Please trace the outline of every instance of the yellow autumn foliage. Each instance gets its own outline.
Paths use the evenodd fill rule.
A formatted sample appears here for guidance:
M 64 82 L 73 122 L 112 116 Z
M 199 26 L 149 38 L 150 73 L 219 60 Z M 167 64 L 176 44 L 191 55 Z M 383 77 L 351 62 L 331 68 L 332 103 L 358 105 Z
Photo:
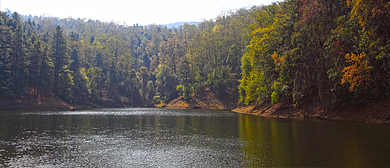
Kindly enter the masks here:
M 341 84 L 348 83 L 350 84 L 350 90 L 354 90 L 355 86 L 362 86 L 368 83 L 369 80 L 371 80 L 371 74 L 370 76 L 371 67 L 368 66 L 366 59 L 366 54 L 364 53 L 357 55 L 353 53 L 349 53 L 345 55 L 346 63 L 350 65 L 348 66 L 347 66 L 341 71 L 342 75 Z
M 390 9 L 390 4 L 385 1 L 381 1 L 377 2 L 369 0 L 346 0 L 348 7 L 352 8 L 350 13 L 350 17 L 353 18 L 357 18 L 358 22 L 361 26 L 365 26 L 368 20 L 374 18 L 378 15 L 384 15 L 388 14 L 388 10 Z
M 284 60 L 284 58 L 280 57 L 276 52 L 275 50 L 273 55 L 272 53 L 272 56 L 271 56 L 274 61 L 275 65 L 276 65 L 275 69 L 278 70 L 279 70 L 279 66 L 281 66 L 281 65 Z

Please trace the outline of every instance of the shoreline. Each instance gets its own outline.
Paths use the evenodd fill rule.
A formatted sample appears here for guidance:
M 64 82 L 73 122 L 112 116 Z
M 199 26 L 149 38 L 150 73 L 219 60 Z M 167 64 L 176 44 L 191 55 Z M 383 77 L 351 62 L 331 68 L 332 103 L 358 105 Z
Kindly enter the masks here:
M 202 99 L 194 98 L 189 101 L 185 101 L 180 97 L 159 108 L 188 109 L 221 109 L 230 110 L 233 112 L 238 113 L 265 117 L 270 118 L 286 118 L 309 119 L 319 120 L 340 121 L 362 122 L 369 123 L 373 123 L 390 124 L 390 98 L 364 105 L 357 105 L 346 107 L 341 107 L 326 111 L 313 105 L 313 102 L 307 102 L 301 105 L 297 108 L 289 104 L 278 103 L 274 104 L 251 105 L 235 108 L 231 102 L 223 102 L 216 98 L 212 95 Z M 80 101 L 78 105 L 72 106 L 66 103 L 58 98 L 53 96 L 45 97 L 39 102 L 35 99 L 28 98 L 14 99 L 8 99 L 2 98 L 0 102 L 0 111 L 10 111 L 31 110 L 36 111 L 59 110 L 76 110 L 106 107 L 117 107 L 109 104 L 97 105 L 89 101 Z
M 295 108 L 291 105 L 286 105 L 281 103 L 277 103 L 273 105 L 266 105 L 260 106 L 252 105 L 241 107 L 231 110 L 232 112 L 251 115 L 260 116 L 270 118 L 286 118 L 307 119 L 318 120 L 337 121 L 360 122 L 371 123 L 386 124 L 390 124 L 390 107 L 389 100 L 384 101 L 366 105 L 362 105 L 356 106 L 346 109 L 337 109 L 327 112 L 322 109 L 314 107 L 307 103 L 298 108 Z
M 40 99 L 28 97 L 18 98 L 1 98 L 0 101 L 0 110 L 3 111 L 19 111 L 23 110 L 36 111 L 59 110 L 70 110 L 74 109 L 74 107 L 54 96 L 48 96 Z

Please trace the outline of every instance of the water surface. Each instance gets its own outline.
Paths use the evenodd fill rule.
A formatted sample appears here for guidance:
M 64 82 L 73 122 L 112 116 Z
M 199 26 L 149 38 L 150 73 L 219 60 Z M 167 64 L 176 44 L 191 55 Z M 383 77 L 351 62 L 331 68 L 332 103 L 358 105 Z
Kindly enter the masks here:
M 253 167 L 276 166 L 344 166 L 355 167 L 390 166 L 389 156 L 390 146 L 390 125 L 344 122 L 266 118 L 214 110 L 181 110 L 150 108 L 120 108 L 118 109 L 102 109 L 81 111 L 29 112 L 0 112 L 0 166 L 23 167 L 35 166 L 54 167 Z

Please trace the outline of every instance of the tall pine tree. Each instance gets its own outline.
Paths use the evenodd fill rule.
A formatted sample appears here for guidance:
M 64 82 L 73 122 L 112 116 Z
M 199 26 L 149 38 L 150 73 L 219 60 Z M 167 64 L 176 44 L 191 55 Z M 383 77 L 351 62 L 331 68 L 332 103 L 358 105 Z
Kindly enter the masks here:
M 21 96 L 25 91 L 26 78 L 25 77 L 26 59 L 26 53 L 24 43 L 23 31 L 20 24 L 19 24 L 15 21 L 17 25 L 16 28 L 12 34 L 11 51 L 10 57 L 11 65 L 11 71 L 10 86 L 13 92 L 14 97 L 15 96 Z
M 11 31 L 7 24 L 8 20 L 9 19 L 7 14 L 2 12 L 0 12 L 1 17 L 0 18 L 0 95 L 5 96 L 10 96 L 9 79 L 10 75 L 9 71 L 10 57 L 10 53 Z
M 71 87 L 73 82 L 71 78 L 69 67 L 70 63 L 70 58 L 68 54 L 67 40 L 66 39 L 63 34 L 63 32 L 60 26 L 57 26 L 53 32 L 52 38 L 51 41 L 51 49 L 52 53 L 51 54 L 54 65 L 54 78 L 53 91 L 55 94 L 61 98 L 69 101 L 71 97 Z

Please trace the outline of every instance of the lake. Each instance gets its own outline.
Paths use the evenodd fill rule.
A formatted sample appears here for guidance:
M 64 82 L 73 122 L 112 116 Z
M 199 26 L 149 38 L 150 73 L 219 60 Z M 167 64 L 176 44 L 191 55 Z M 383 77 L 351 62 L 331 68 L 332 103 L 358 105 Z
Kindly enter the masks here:
M 266 118 L 255 116 L 234 113 L 224 110 L 182 110 L 151 108 L 115 108 L 78 111 L 20 112 L 0 112 L 0 167 L 117 167 L 241 167 L 302 166 L 307 167 L 311 166 L 376 167 L 390 167 L 390 126 L 384 124 L 288 119 Z

